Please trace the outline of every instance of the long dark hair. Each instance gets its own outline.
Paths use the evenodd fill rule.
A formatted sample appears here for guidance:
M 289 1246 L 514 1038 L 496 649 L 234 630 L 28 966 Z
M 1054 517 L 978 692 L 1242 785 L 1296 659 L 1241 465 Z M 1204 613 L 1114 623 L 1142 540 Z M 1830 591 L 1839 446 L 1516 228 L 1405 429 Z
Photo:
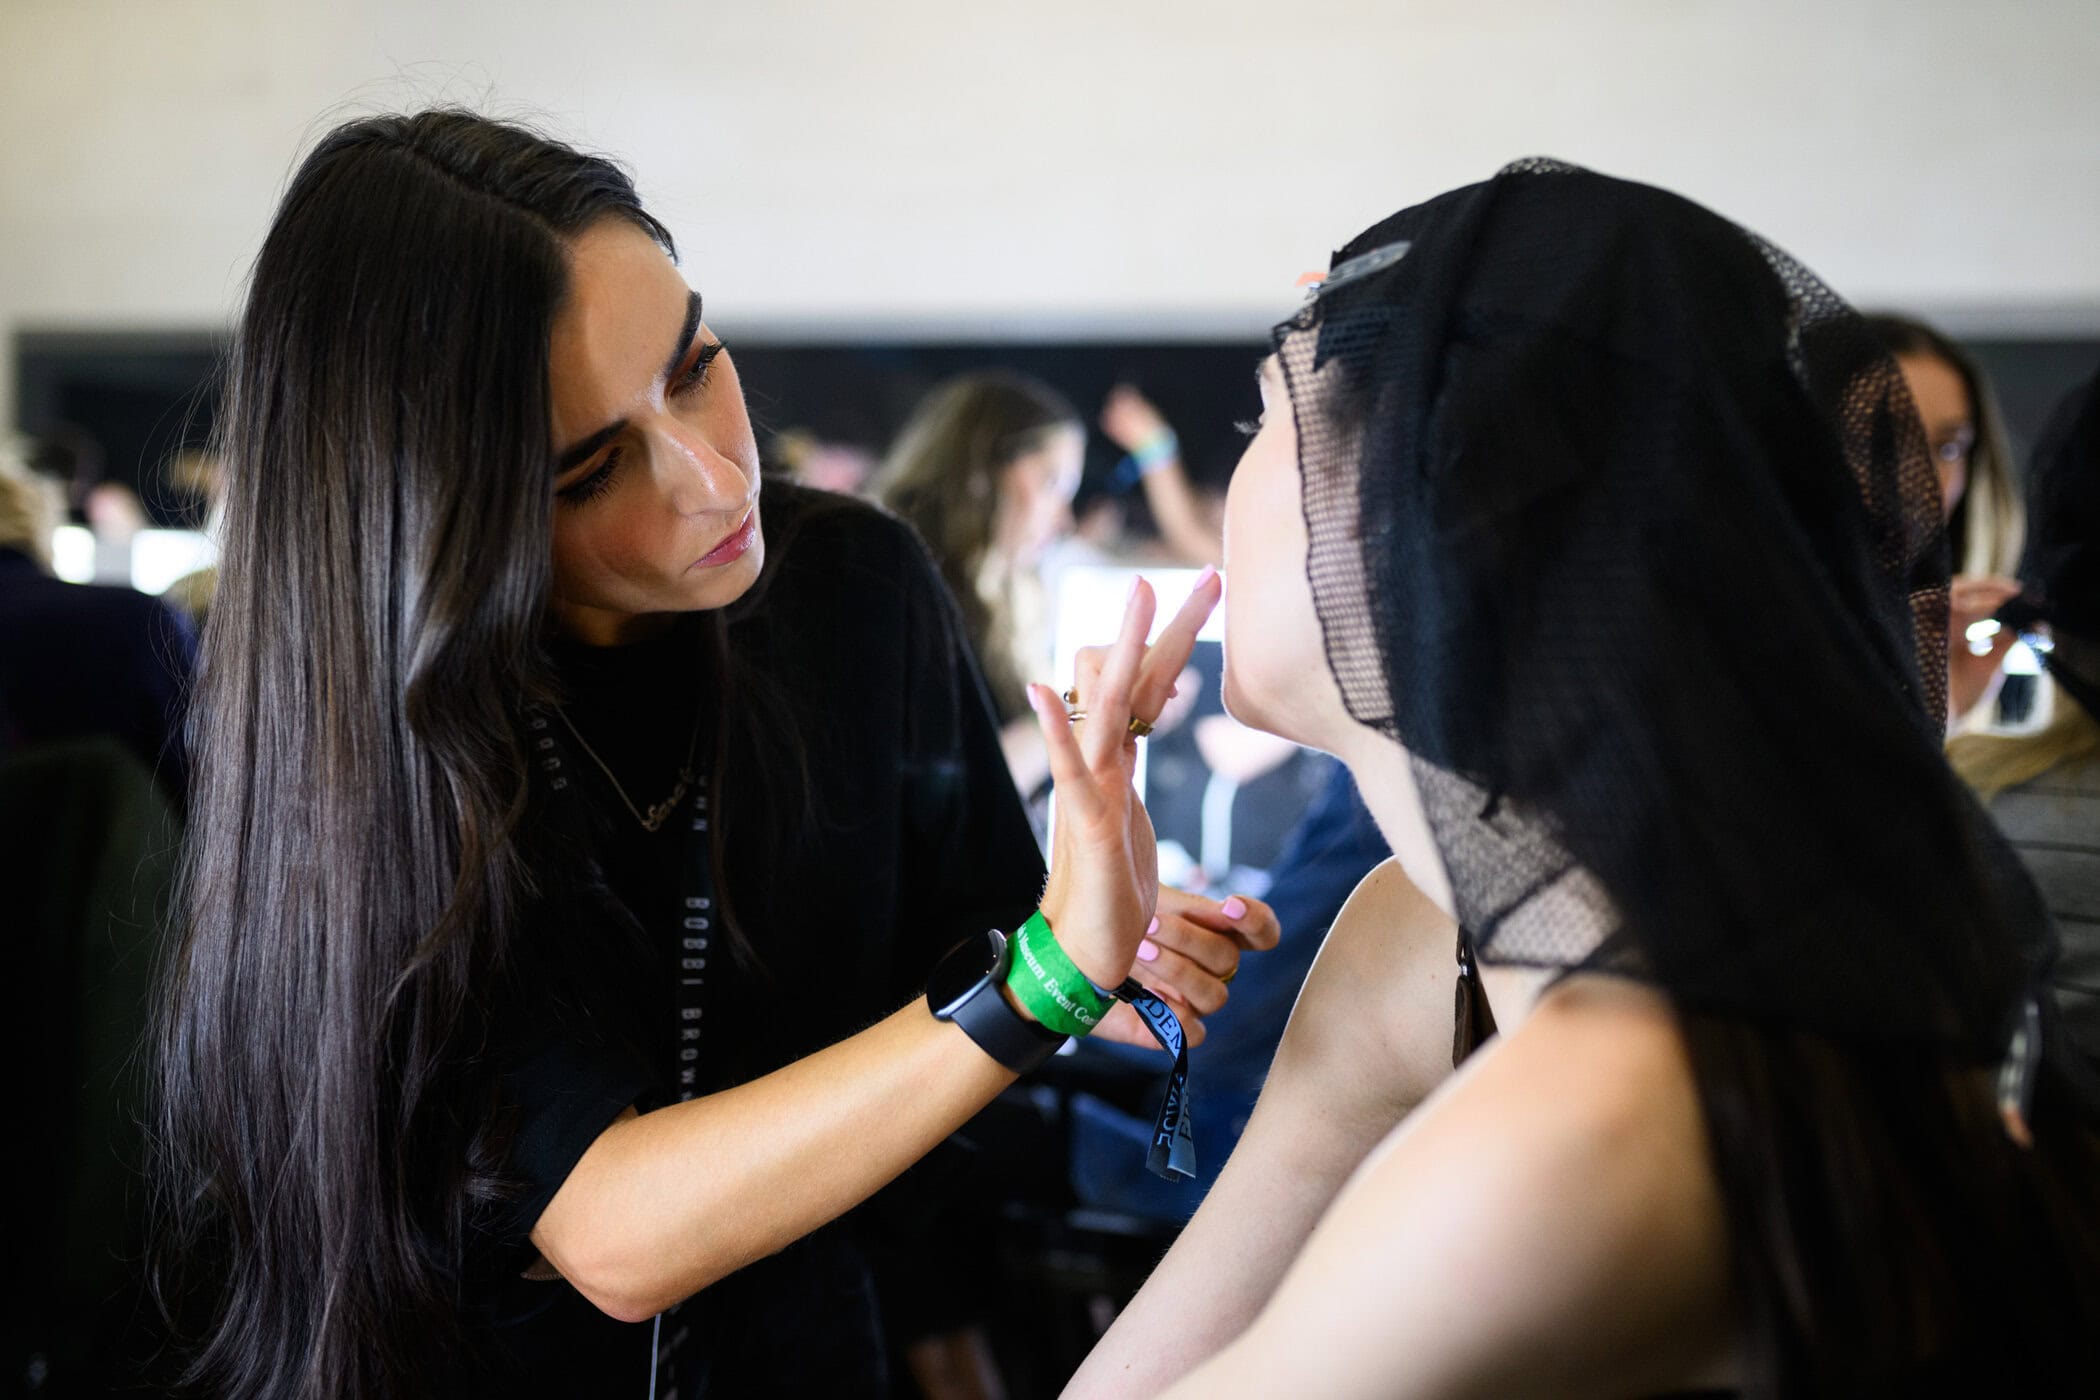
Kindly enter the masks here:
M 967 634 L 1004 719 L 1027 710 L 1013 649 L 1012 600 L 1003 593 L 986 598 L 980 578 L 995 541 L 1001 509 L 1000 488 L 1005 467 L 1041 447 L 1059 428 L 1083 426 L 1078 413 L 1063 396 L 1039 380 L 1005 371 L 964 375 L 940 385 L 921 402 L 899 434 L 871 487 L 883 504 L 909 521 L 926 541 L 961 612 Z
M 233 1396 L 435 1394 L 467 1359 L 460 1309 L 466 1240 L 476 1204 L 500 1192 L 485 1095 L 491 1021 L 533 884 L 515 837 L 530 794 L 520 712 L 552 694 L 541 638 L 551 575 L 550 328 L 567 286 L 564 240 L 603 218 L 625 219 L 672 248 L 621 169 L 523 130 L 458 110 L 359 119 L 329 133 L 294 175 L 256 263 L 225 386 L 218 450 L 227 468 L 223 566 L 193 711 L 196 777 L 178 944 L 166 971 L 156 1024 L 158 1268 L 165 1299 L 191 1333 L 182 1383 Z
M 1637 977 L 1670 999 L 1687 1047 L 1726 1223 L 1746 1396 L 2034 1393 L 2074 1357 L 2089 1376 L 2100 1300 L 2100 1096 L 2063 1040 L 2044 984 L 2057 943 L 2041 893 L 1944 762 L 1946 568 L 1938 482 L 1898 369 L 1840 297 L 1780 250 L 1680 197 L 1541 159 L 1393 215 L 1344 247 L 1326 284 L 1274 338 L 1297 426 L 1310 585 L 1332 674 L 1354 719 L 1399 741 L 1478 960 Z

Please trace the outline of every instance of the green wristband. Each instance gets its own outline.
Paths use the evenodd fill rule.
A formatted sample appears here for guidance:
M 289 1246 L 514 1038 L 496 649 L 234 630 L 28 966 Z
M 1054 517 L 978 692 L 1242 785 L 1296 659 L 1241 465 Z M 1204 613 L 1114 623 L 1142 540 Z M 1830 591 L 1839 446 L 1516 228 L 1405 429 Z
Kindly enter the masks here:
M 1056 1032 L 1079 1037 L 1088 1034 L 1112 1005 L 1112 999 L 1102 997 L 1061 948 L 1040 909 L 1013 935 L 1014 954 L 1006 983 L 1020 1003 L 1038 1022 Z

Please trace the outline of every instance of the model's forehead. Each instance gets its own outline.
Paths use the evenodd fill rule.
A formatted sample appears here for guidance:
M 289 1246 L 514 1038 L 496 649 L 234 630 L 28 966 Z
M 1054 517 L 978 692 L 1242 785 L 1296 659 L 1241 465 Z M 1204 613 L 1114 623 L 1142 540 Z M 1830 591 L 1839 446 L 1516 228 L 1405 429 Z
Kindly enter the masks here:
M 690 299 L 689 289 L 664 250 L 642 230 L 622 219 L 604 219 L 570 240 L 568 289 L 551 331 L 550 366 L 554 437 L 558 443 L 571 442 L 633 412 L 655 394 L 667 362 L 683 349 L 678 343 Z

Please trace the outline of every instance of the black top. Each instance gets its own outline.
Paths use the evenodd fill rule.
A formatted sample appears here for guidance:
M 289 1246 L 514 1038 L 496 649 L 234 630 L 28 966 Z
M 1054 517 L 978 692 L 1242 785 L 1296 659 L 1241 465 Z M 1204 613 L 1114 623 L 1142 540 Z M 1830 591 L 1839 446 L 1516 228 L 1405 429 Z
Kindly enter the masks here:
M 757 960 L 710 957 L 700 1065 L 703 1092 L 746 1081 L 848 1036 L 922 993 L 927 971 L 953 943 L 990 927 L 1015 928 L 1039 896 L 1043 864 L 1002 759 L 990 708 L 939 577 L 910 529 L 860 502 L 768 481 L 760 514 L 770 559 L 760 585 L 730 613 L 727 661 L 714 655 L 715 616 L 694 614 L 650 642 L 611 651 L 557 644 L 566 715 L 597 757 L 581 752 L 558 719 L 551 731 L 568 744 L 565 791 L 541 793 L 535 816 L 547 893 L 527 953 L 525 1032 L 506 1055 L 505 1096 L 517 1118 L 508 1166 L 520 1189 L 471 1260 L 470 1306 L 513 1395 L 643 1395 L 649 1374 L 650 1326 L 612 1322 L 564 1282 L 525 1280 L 531 1226 L 589 1144 L 630 1103 L 646 1111 L 673 1102 L 675 920 L 633 914 L 675 908 L 696 846 L 678 819 L 648 834 L 602 776 L 601 761 L 639 809 L 666 799 L 695 732 L 725 846 L 716 879 Z M 881 1350 L 856 1237 L 912 1210 L 896 1187 L 844 1222 L 709 1289 L 680 1313 L 691 1329 L 678 1394 L 715 1393 L 882 1393 Z
M 0 751 L 80 736 L 111 735 L 137 755 L 180 809 L 186 799 L 187 763 L 182 734 L 184 698 L 196 661 L 196 641 L 187 619 L 161 600 L 129 588 L 73 584 L 47 576 L 27 554 L 0 547 Z

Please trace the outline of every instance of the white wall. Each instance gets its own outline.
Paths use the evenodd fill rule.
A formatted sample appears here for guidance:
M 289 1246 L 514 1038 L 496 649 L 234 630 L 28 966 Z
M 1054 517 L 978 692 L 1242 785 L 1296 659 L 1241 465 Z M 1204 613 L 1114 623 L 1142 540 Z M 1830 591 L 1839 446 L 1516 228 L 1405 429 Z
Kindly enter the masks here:
M 210 327 L 225 322 L 280 185 L 304 144 L 335 114 L 441 98 L 543 117 L 558 131 L 629 159 L 726 333 L 955 327 L 990 335 L 1088 329 L 1166 334 L 1252 333 L 1293 304 L 1292 279 L 1372 219 L 1526 153 L 1548 152 L 1680 189 L 1769 234 L 1858 301 L 1916 306 L 1970 330 L 2100 332 L 2100 7 L 2091 0 L 1835 0 L 1472 0 L 1156 0 L 954 0 L 737 0 L 0 0 L 0 347 L 20 329 Z M 0 423 L 8 419 L 14 371 L 0 348 Z

